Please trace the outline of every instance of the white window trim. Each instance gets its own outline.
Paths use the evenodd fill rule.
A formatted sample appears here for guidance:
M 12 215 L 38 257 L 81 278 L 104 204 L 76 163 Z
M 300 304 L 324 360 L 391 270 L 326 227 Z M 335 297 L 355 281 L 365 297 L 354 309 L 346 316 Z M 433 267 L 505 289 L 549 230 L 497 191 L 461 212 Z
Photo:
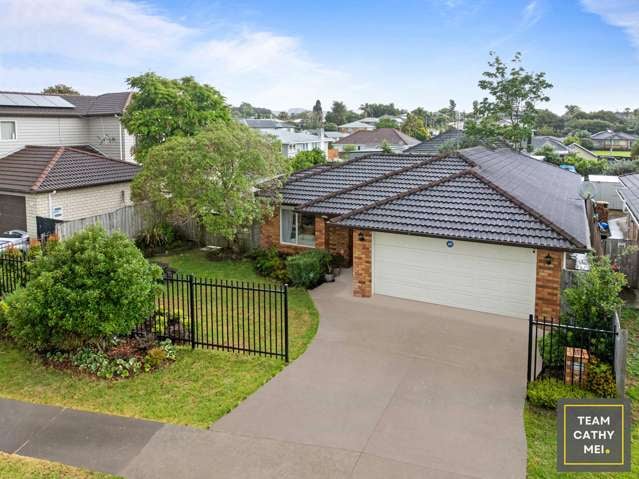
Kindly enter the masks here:
M 304 244 L 287 242 L 282 240 L 283 236 L 282 231 L 282 210 L 292 211 L 297 217 L 301 216 L 301 213 L 297 213 L 293 211 L 295 209 L 292 207 L 286 207 L 282 206 L 280 209 L 279 220 L 280 236 L 279 234 L 280 240 L 280 244 L 285 245 L 294 246 L 298 247 L 303 248 L 315 249 L 315 245 L 306 245 Z M 297 229 L 299 225 L 296 221 L 296 237 L 297 235 Z
M 14 124 L 14 128 L 15 138 L 11 139 L 2 139 L 0 136 L 0 142 L 9 142 L 18 140 L 18 123 L 16 120 L 6 119 L 0 119 L 0 122 L 11 122 Z

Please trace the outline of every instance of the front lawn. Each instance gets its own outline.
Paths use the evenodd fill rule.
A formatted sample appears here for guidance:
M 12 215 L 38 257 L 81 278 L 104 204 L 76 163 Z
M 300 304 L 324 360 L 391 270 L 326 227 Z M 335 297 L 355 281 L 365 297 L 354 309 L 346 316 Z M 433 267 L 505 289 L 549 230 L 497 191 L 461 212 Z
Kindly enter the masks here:
M 631 152 L 626 150 L 615 150 L 611 151 L 607 150 L 596 150 L 592 152 L 598 156 L 607 157 L 614 156 L 612 157 L 625 158 L 630 158 L 631 154 Z
M 73 467 L 57 463 L 14 455 L 7 454 L 0 452 L 0 477 L 4 479 L 107 479 L 117 479 L 117 477 L 107 474 L 87 471 Z
M 633 420 L 634 424 L 632 440 L 632 472 L 628 473 L 556 473 L 556 411 L 540 409 L 527 404 L 524 411 L 524 418 L 528 448 L 528 479 L 541 479 L 567 477 L 590 479 L 601 478 L 627 478 L 636 477 L 639 469 L 639 328 L 639 310 L 625 307 L 622 313 L 622 327 L 628 330 L 629 335 L 626 388 L 627 394 L 633 402 Z
M 36 358 L 8 342 L 0 342 L 0 396 L 13 399 L 63 406 L 79 409 L 201 427 L 206 427 L 233 408 L 276 374 L 284 367 L 283 361 L 276 359 L 200 349 L 178 348 L 177 361 L 165 368 L 127 380 L 113 381 L 98 380 L 53 369 L 45 366 Z M 205 277 L 231 280 L 264 282 L 265 280 L 255 274 L 250 261 L 230 261 L 210 262 L 199 250 L 161 258 L 162 262 L 168 263 L 181 273 Z M 295 359 L 304 351 L 317 330 L 318 314 L 308 293 L 304 289 L 291 288 L 289 294 L 289 331 L 291 360 Z

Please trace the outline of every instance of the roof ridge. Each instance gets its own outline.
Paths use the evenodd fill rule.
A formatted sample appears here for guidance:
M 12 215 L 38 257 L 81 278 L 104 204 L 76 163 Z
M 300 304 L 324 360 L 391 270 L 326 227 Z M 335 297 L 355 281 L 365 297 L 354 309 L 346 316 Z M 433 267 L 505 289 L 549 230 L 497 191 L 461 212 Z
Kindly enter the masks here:
M 507 191 L 500 187 L 484 176 L 481 173 L 478 169 L 474 168 L 469 171 L 471 175 L 481 181 L 494 190 L 507 198 L 519 207 L 523 209 L 545 225 L 549 227 L 577 247 L 588 248 L 584 245 L 573 236 L 540 213 L 523 202 Z
M 31 190 L 35 191 L 39 188 L 55 165 L 64 152 L 66 147 L 60 146 L 56 151 L 41 173 L 32 186 Z
M 361 188 L 406 172 L 444 158 L 446 156 L 440 155 L 442 156 L 430 157 L 426 159 L 386 173 L 374 177 L 362 182 L 328 193 L 327 194 L 311 200 L 296 207 L 295 210 L 300 210 L 308 207 L 312 205 L 354 190 Z
M 368 205 L 350 211 L 344 214 L 330 220 L 330 222 L 335 223 L 339 222 L 356 214 L 372 209 L 413 194 L 430 188 L 471 173 L 472 168 L 467 168 L 465 169 L 443 178 L 430 182 L 424 184 L 414 188 L 409 189 L 395 195 L 377 201 Z
M 99 153 L 93 152 L 79 148 L 76 146 L 64 146 L 65 150 L 68 150 L 97 157 L 117 163 L 130 165 L 137 166 L 136 164 L 123 160 L 111 158 Z M 89 146 L 91 145 L 86 145 Z

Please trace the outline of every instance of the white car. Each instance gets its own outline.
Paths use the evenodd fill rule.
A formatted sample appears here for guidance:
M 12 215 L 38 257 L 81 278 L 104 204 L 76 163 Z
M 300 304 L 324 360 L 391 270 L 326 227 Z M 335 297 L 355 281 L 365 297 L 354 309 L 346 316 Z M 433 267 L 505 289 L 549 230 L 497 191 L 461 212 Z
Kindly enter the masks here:
M 29 247 L 29 236 L 27 232 L 22 230 L 10 230 L 0 234 L 0 252 L 13 248 L 26 252 Z

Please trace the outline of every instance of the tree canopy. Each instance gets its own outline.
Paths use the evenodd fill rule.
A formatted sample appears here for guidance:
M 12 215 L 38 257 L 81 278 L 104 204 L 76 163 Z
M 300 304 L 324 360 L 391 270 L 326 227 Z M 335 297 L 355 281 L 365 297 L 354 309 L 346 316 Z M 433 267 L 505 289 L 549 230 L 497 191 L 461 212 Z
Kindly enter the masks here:
M 344 103 L 340 101 L 334 101 L 331 110 L 326 113 L 325 119 L 327 123 L 333 123 L 339 126 L 340 125 L 354 121 L 359 118 L 358 114 L 348 109 Z
M 302 151 L 296 154 L 291 161 L 291 167 L 292 171 L 297 171 L 309 168 L 326 163 L 326 157 L 323 151 L 318 149 L 314 149 L 309 151 Z
M 42 92 L 44 94 L 57 94 L 76 95 L 80 95 L 80 93 L 72 87 L 65 84 L 56 84 L 43 89 Z
M 279 142 L 272 142 L 269 138 L 235 122 L 218 121 L 190 136 L 174 136 L 149 150 L 142 169 L 133 182 L 133 192 L 135 201 L 146 200 L 152 201 L 157 210 L 168 219 L 180 223 L 194 218 L 208 231 L 222 235 L 233 240 L 242 229 L 260 217 L 269 206 L 255 197 L 253 189 L 256 183 L 263 179 L 275 178 L 288 172 L 288 162 L 281 153 Z
M 192 76 L 179 79 L 168 79 L 150 72 L 143 75 L 127 78 L 128 85 L 136 90 L 131 101 L 122 119 L 123 124 L 130 133 L 136 136 L 136 160 L 143 162 L 149 149 L 166 141 L 173 136 L 192 136 L 205 127 L 215 122 L 231 122 L 231 114 L 223 96 L 212 86 L 196 82 Z
M 401 131 L 406 134 L 421 141 L 429 139 L 431 135 L 424 123 L 424 118 L 413 113 L 409 113 L 401 127 Z
M 363 113 L 365 117 L 374 117 L 378 118 L 384 115 L 388 115 L 395 116 L 400 114 L 401 110 L 395 107 L 394 103 L 385 104 L 377 103 L 365 103 L 359 107 Z
M 488 95 L 475 105 L 473 113 L 474 119 L 467 123 L 467 134 L 489 140 L 496 139 L 508 141 L 514 148 L 521 150 L 528 138 L 532 135 L 537 113 L 536 104 L 549 101 L 546 91 L 554 86 L 546 80 L 545 73 L 529 73 L 521 66 L 522 58 L 521 53 L 516 53 L 511 62 L 510 68 L 496 53 L 490 52 L 491 59 L 488 63 L 490 69 L 483 73 L 483 77 L 478 84 Z
M 396 129 L 400 127 L 399 126 L 396 120 L 392 118 L 380 118 L 380 119 L 377 124 L 377 128 L 392 128 Z

